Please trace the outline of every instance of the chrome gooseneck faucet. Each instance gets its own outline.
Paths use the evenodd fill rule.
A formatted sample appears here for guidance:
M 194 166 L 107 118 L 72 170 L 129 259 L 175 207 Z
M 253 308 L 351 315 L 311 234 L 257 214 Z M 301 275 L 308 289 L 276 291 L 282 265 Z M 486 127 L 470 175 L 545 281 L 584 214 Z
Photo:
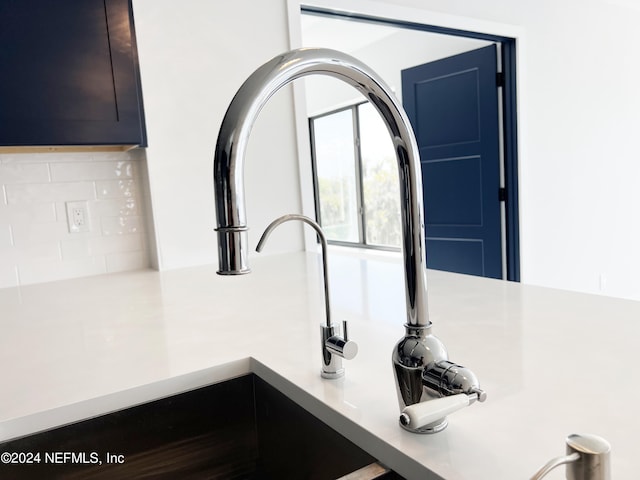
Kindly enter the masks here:
M 392 358 L 401 411 L 408 406 L 431 399 L 463 393 L 473 399 L 484 400 L 485 394 L 480 389 L 476 378 L 468 370 L 449 362 L 445 347 L 431 332 L 431 323 L 428 316 L 427 299 L 426 261 L 422 198 L 422 179 L 417 144 L 406 113 L 385 82 L 367 66 L 349 55 L 329 49 L 298 49 L 279 55 L 263 65 L 247 78 L 234 97 L 222 122 L 215 151 L 214 170 L 219 258 L 219 275 L 249 273 L 247 229 L 243 177 L 244 156 L 250 132 L 259 112 L 273 94 L 285 85 L 300 77 L 315 74 L 328 75 L 342 80 L 362 93 L 380 114 L 392 138 L 399 170 L 403 260 L 406 297 L 406 334 L 395 347 Z M 432 433 L 443 429 L 447 423 L 445 415 L 434 420 L 428 416 L 416 415 L 431 420 L 424 426 L 408 420 L 408 414 L 399 420 L 404 429 L 420 433 Z

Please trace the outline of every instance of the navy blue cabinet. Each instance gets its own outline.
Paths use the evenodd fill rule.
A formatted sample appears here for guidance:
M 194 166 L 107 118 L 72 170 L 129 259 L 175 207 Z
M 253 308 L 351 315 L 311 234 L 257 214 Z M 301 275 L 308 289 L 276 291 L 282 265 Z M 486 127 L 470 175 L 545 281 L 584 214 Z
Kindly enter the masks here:
M 146 137 L 131 0 L 0 0 L 0 146 L 146 146 Z

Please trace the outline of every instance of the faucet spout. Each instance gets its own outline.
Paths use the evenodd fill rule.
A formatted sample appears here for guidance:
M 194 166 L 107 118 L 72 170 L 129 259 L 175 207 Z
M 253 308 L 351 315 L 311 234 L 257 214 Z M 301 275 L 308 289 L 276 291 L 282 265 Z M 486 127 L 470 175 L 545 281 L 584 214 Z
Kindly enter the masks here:
M 373 105 L 383 119 L 392 138 L 395 149 L 400 179 L 402 243 L 406 293 L 407 329 L 430 326 L 427 305 L 426 260 L 422 198 L 422 179 L 417 144 L 407 116 L 400 104 L 384 81 L 368 67 L 354 58 L 341 52 L 327 49 L 298 49 L 280 55 L 258 68 L 241 86 L 229 106 L 221 126 L 215 151 L 214 172 L 220 274 L 240 274 L 249 273 L 247 229 L 243 175 L 245 151 L 251 129 L 261 109 L 275 92 L 297 78 L 315 74 L 328 75 L 342 80 L 362 93 Z

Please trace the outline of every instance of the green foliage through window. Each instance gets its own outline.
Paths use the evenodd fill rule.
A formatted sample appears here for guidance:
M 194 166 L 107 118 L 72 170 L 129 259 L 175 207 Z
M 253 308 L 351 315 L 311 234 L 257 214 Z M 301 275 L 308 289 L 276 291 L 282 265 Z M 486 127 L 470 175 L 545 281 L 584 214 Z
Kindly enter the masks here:
M 364 103 L 311 119 L 312 143 L 314 147 L 314 173 L 316 185 L 316 202 L 320 223 L 329 241 L 359 245 L 400 248 L 401 235 L 398 174 L 393 146 L 386 129 L 379 115 L 369 103 Z

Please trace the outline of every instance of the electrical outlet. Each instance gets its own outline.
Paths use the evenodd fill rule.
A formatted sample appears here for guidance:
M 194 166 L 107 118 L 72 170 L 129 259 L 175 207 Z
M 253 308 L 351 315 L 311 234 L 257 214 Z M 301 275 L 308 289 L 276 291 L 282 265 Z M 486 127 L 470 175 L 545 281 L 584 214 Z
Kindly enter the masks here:
M 88 207 L 88 202 L 84 201 L 75 201 L 73 202 L 66 202 L 67 219 L 69 232 L 74 233 L 89 232 L 90 230 L 89 212 Z

